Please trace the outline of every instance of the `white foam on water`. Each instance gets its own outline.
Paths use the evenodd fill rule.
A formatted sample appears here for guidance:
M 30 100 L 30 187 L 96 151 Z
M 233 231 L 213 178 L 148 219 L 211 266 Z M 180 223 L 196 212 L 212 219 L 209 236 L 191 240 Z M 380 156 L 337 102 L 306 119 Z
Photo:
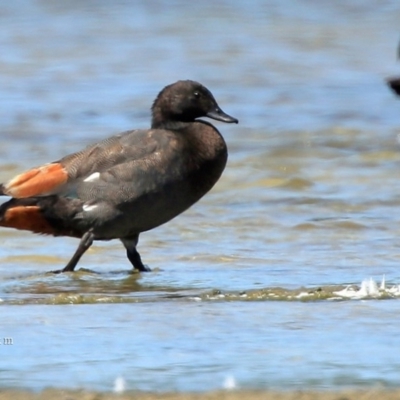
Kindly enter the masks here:
M 378 286 L 377 282 L 371 278 L 365 279 L 361 282 L 360 288 L 357 288 L 351 285 L 342 290 L 334 292 L 333 293 L 338 296 L 351 299 L 374 298 L 382 297 L 386 295 L 395 296 L 400 296 L 400 285 L 395 285 L 390 288 L 386 287 L 386 280 L 384 275 L 382 278 L 381 284 Z
M 124 378 L 120 376 L 116 378 L 114 382 L 114 386 L 113 391 L 116 393 L 123 393 L 126 389 L 126 383 Z
M 232 375 L 230 375 L 226 377 L 223 383 L 223 388 L 226 390 L 233 390 L 237 388 L 237 383 L 235 379 Z
M 300 293 L 296 296 L 295 297 L 300 299 L 305 297 L 309 297 L 310 295 L 310 293 L 308 292 L 302 292 Z
M 386 284 L 385 275 L 383 275 L 380 287 L 380 290 L 386 290 Z

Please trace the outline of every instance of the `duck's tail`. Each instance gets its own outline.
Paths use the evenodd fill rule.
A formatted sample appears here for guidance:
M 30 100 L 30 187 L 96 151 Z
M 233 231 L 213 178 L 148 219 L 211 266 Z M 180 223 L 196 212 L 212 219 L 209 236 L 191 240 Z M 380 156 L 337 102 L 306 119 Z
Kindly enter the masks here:
M 77 199 L 70 199 L 57 196 L 47 196 L 45 197 L 34 197 L 18 199 L 13 198 L 0 206 L 0 227 L 4 227 L 30 231 L 36 233 L 57 236 L 64 236 L 81 237 L 82 232 L 74 218 L 82 209 L 82 202 Z

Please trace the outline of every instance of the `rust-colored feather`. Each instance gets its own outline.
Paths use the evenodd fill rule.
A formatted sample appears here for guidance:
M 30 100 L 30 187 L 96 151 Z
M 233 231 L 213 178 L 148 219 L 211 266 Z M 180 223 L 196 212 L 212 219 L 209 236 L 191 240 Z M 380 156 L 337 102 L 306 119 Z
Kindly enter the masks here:
M 26 230 L 31 231 L 36 233 L 54 235 L 54 230 L 44 217 L 41 211 L 39 206 L 18 206 L 16 207 L 12 207 L 6 210 L 4 214 L 0 220 L 0 226 L 22 230 Z
M 68 174 L 64 167 L 59 163 L 53 163 L 29 170 L 17 176 L 2 186 L 2 194 L 8 195 L 15 198 L 23 198 L 44 195 L 56 192 L 56 189 L 65 184 L 68 179 Z

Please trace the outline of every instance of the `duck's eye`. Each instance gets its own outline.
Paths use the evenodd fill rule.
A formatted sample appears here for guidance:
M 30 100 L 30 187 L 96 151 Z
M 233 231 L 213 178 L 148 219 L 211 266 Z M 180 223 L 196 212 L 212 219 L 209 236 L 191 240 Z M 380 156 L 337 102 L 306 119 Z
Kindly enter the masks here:
M 194 95 L 197 99 L 200 95 L 201 94 L 197 91 L 196 92 L 195 90 Z

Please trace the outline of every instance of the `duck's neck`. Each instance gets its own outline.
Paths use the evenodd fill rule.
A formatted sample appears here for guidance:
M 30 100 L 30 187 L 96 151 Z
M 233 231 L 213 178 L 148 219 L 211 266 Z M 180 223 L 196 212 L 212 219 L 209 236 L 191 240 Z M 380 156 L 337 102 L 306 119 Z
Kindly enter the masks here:
M 186 122 L 178 120 L 175 120 L 159 116 L 159 117 L 153 114 L 153 116 L 151 124 L 151 128 L 154 129 L 159 129 L 176 130 L 183 129 L 189 125 L 191 123 L 195 121 Z
M 169 107 L 164 107 L 162 102 L 158 97 L 152 107 L 152 116 L 151 129 L 176 129 L 185 128 L 189 124 L 195 122 L 195 116 L 187 113 L 183 114 L 172 114 L 167 111 Z

